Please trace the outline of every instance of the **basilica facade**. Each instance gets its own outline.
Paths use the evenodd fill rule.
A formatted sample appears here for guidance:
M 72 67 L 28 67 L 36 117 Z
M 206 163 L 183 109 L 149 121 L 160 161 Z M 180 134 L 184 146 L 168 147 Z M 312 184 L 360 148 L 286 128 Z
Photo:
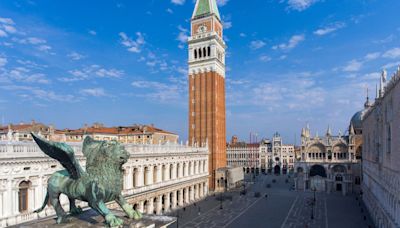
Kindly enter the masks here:
M 123 194 L 131 205 L 143 213 L 152 214 L 162 214 L 180 207 L 183 207 L 206 197 L 208 193 L 208 159 L 209 153 L 206 144 L 201 147 L 192 147 L 185 145 L 168 143 L 163 145 L 123 144 L 130 155 L 130 159 L 124 166 Z M 8 141 L 1 141 L 0 146 L 0 227 L 10 226 L 43 217 L 52 216 L 55 212 L 52 207 L 47 206 L 45 210 L 38 214 L 32 212 L 43 204 L 46 193 L 47 180 L 54 172 L 64 168 L 56 161 L 46 156 L 37 146 L 34 142 Z M 74 150 L 78 160 L 84 168 L 85 158 L 82 153 L 81 143 L 68 143 Z M 61 195 L 61 201 L 64 208 L 68 210 L 69 203 L 67 198 Z M 112 203 L 107 206 L 113 208 L 118 206 Z M 81 202 L 79 206 L 86 207 L 85 203 Z
M 295 188 L 298 190 L 305 190 L 331 192 L 341 192 L 344 196 L 348 193 L 360 191 L 361 177 L 361 165 L 362 135 L 361 120 L 362 112 L 354 115 L 350 123 L 348 135 L 342 135 L 341 131 L 337 136 L 333 135 L 330 127 L 328 127 L 326 134 L 321 137 L 317 134 L 312 137 L 310 127 L 302 128 L 301 139 L 301 151 L 300 160 L 295 162 Z

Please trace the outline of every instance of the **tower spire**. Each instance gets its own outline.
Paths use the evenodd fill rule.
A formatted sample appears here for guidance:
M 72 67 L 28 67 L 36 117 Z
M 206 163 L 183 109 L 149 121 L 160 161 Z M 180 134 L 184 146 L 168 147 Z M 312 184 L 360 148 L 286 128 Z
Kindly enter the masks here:
M 192 19 L 195 19 L 203 17 L 214 14 L 220 21 L 220 16 L 216 1 L 217 0 L 197 0 L 196 2 L 195 9 L 192 16 Z

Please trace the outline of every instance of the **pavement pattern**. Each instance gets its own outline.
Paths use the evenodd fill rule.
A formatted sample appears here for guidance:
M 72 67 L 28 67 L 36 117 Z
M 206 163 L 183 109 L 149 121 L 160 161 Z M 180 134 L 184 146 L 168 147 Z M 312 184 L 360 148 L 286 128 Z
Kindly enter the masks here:
M 315 202 L 313 192 L 294 191 L 292 179 L 286 176 L 264 175 L 255 176 L 246 176 L 246 195 L 240 195 L 240 191 L 244 188 L 222 194 L 224 197 L 221 210 L 221 204 L 220 195 L 213 195 L 208 197 L 202 201 L 169 214 L 178 217 L 178 223 L 171 227 L 206 228 L 238 228 L 247 227 L 256 228 L 260 227 L 285 228 L 334 228 L 338 227 L 343 228 L 373 227 L 368 215 L 361 202 L 357 199 L 355 195 L 343 196 L 338 193 L 315 193 Z M 255 197 L 256 192 L 260 193 L 261 197 Z M 271 188 L 266 188 L 268 183 Z

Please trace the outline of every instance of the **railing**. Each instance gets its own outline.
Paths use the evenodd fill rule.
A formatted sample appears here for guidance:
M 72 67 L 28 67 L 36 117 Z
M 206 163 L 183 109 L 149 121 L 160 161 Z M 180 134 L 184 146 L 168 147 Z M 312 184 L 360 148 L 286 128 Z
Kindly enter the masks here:
M 132 144 L 124 144 L 126 150 L 132 155 L 141 155 L 164 154 L 191 153 L 208 153 L 208 147 L 191 147 L 186 145 L 174 144 L 154 145 Z M 9 158 L 37 157 L 40 158 L 47 157 L 34 142 L 0 142 L 0 159 Z M 73 149 L 78 156 L 82 156 L 82 143 L 68 143 Z

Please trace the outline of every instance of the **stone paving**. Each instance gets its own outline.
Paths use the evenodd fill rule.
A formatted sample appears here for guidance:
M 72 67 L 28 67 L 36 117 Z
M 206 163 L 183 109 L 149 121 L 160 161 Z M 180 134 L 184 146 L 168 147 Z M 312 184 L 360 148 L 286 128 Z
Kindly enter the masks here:
M 217 196 L 210 196 L 205 200 L 180 210 L 171 214 L 178 217 L 179 227 L 210 228 L 224 227 L 235 228 L 247 227 L 255 228 L 259 227 L 298 228 L 319 228 L 338 227 L 343 228 L 372 227 L 368 216 L 360 203 L 353 194 L 345 197 L 337 193 L 333 193 L 329 195 L 325 193 L 316 193 L 315 205 L 313 209 L 314 195 L 312 192 L 299 192 L 291 190 L 292 182 L 285 183 L 286 177 L 281 176 L 259 175 L 253 185 L 249 184 L 246 196 L 240 196 L 239 191 L 225 193 L 225 197 L 231 196 L 232 200 L 226 199 L 223 203 L 223 209 L 220 209 L 220 202 Z M 254 197 L 254 192 L 261 192 L 261 198 Z M 266 188 L 267 183 L 271 185 L 271 188 Z M 276 179 L 277 183 L 272 183 L 272 179 Z M 313 219 L 310 218 L 313 213 Z M 264 197 L 267 193 L 268 197 Z

